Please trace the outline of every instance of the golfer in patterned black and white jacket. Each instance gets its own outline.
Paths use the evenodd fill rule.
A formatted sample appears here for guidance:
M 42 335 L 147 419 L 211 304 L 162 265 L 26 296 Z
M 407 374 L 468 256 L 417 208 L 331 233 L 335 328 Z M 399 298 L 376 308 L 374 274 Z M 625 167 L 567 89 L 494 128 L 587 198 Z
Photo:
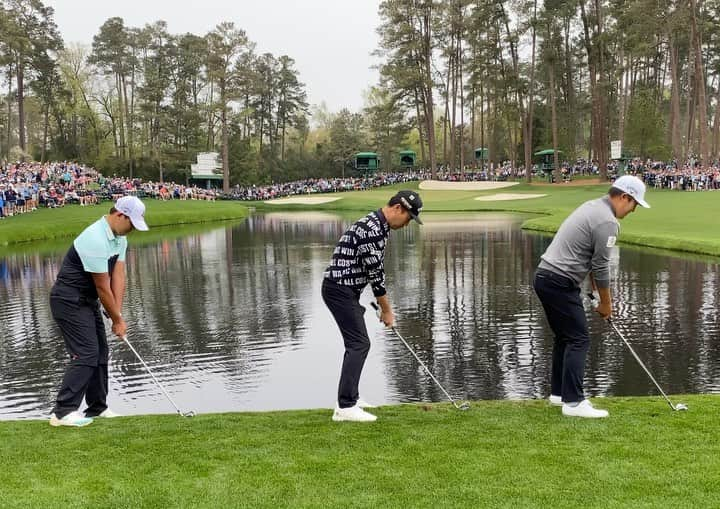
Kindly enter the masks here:
M 322 296 L 339 327 L 344 341 L 345 350 L 338 392 L 338 401 L 332 419 L 336 421 L 357 421 L 366 422 L 375 421 L 377 417 L 363 410 L 371 406 L 359 398 L 359 379 L 371 345 L 363 317 L 365 309 L 359 302 L 359 296 L 369 283 L 381 311 L 380 319 L 388 327 L 394 326 L 394 315 L 385 289 L 384 255 L 390 229 L 402 229 L 413 219 L 422 224 L 418 216 L 422 207 L 422 201 L 415 191 L 404 190 L 399 192 L 382 208 L 370 213 L 353 224 L 340 238 L 334 251 L 331 263 L 324 273 Z

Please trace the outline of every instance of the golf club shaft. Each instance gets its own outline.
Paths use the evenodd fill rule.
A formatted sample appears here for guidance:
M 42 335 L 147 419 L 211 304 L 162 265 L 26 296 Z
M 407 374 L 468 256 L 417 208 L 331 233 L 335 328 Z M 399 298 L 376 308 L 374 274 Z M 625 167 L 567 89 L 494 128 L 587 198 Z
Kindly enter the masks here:
M 450 394 L 448 393 L 437 379 L 429 369 L 418 356 L 403 337 L 400 334 L 395 327 L 392 327 L 392 330 L 395 334 L 403 343 L 410 352 L 424 369 L 426 372 L 443 392 L 446 396 L 453 404 L 455 407 L 460 408 Z
M 128 346 L 134 354 L 142 364 L 150 375 L 154 381 L 174 407 L 177 410 L 178 414 L 183 415 L 179 407 L 175 403 L 160 382 L 155 376 L 152 371 L 139 354 L 134 348 L 127 338 L 127 336 L 122 336 L 122 339 Z
M 607 321 L 624 343 L 627 347 L 635 359 L 655 385 L 661 394 L 674 411 L 675 407 L 654 377 L 644 363 L 636 353 L 624 336 L 611 319 L 608 319 Z
M 460 408 L 456 402 L 452 397 L 445 389 L 439 381 L 415 352 L 409 344 L 397 330 L 394 326 L 390 328 L 394 333 L 402 342 L 408 350 L 414 357 L 441 390 L 452 403 L 456 408 Z M 380 311 L 376 303 L 372 302 L 371 304 L 375 309 L 379 316 Z
M 612 319 L 608 318 L 607 322 L 627 347 L 637 362 L 643 369 L 672 409 L 677 411 L 677 409 L 670 400 L 644 363 L 639 357 L 621 332 L 614 323 Z M 588 293 L 588 296 L 594 308 L 597 308 L 598 301 L 592 293 Z

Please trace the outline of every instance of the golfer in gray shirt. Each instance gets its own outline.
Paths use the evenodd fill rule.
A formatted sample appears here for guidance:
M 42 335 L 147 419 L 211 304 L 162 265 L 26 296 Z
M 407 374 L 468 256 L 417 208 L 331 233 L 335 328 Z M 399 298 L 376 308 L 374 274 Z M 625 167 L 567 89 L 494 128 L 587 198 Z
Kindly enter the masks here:
M 647 208 L 651 207 L 644 201 L 645 185 L 639 178 L 632 176 L 622 176 L 615 181 L 606 196 L 582 204 L 563 222 L 548 248 L 542 256 L 535 275 L 534 288 L 542 304 L 550 326 L 555 336 L 552 362 L 550 403 L 562 407 L 563 415 L 570 416 L 599 418 L 608 416 L 607 411 L 594 408 L 584 396 L 583 383 L 586 356 L 590 345 L 586 318 L 581 297 L 580 285 L 589 274 L 592 287 L 600 294 L 600 304 L 595 311 L 605 319 L 610 318 L 612 311 L 609 264 L 611 248 L 615 246 L 619 232 L 619 220 L 633 212 L 638 204 Z

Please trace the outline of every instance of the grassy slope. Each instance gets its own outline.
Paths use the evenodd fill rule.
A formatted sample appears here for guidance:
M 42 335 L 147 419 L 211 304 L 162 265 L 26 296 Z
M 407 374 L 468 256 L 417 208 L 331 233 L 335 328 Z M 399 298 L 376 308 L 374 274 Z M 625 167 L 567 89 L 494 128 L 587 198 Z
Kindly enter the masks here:
M 27 507 L 272 507 L 508 507 L 600 507 L 718 507 L 720 456 L 717 428 L 720 399 L 716 396 L 689 396 L 675 399 L 690 404 L 689 412 L 672 412 L 660 398 L 610 398 L 597 405 L 610 409 L 610 418 L 603 420 L 565 419 L 543 401 L 474 403 L 469 412 L 458 412 L 448 405 L 408 405 L 378 408 L 379 421 L 371 424 L 332 423 L 329 410 L 205 415 L 186 420 L 176 416 L 148 416 L 99 421 L 84 429 L 55 429 L 42 422 L 0 422 L 0 455 L 3 473 L 0 483 L 0 507 Z
M 652 206 L 651 210 L 640 208 L 621 222 L 621 242 L 710 255 L 720 255 L 720 236 L 715 219 L 720 216 L 720 193 L 711 192 L 687 193 L 649 190 L 646 199 Z M 572 186 L 520 185 L 495 191 L 420 191 L 424 204 L 423 213 L 449 211 L 510 211 L 537 214 L 542 216 L 527 220 L 522 227 L 527 229 L 550 232 L 556 231 L 562 221 L 573 209 L 583 202 L 600 196 L 607 192 L 608 185 Z M 311 206 L 301 205 L 269 205 L 262 203 L 252 203 L 260 210 L 349 210 L 363 211 L 383 205 L 397 187 L 417 188 L 417 182 L 366 191 L 339 194 L 343 199 L 331 203 Z M 476 201 L 476 197 L 496 193 L 515 193 L 548 194 L 544 197 L 535 199 L 488 202 Z
M 91 223 L 107 212 L 111 206 L 111 202 L 105 202 L 101 205 L 84 207 L 72 205 L 59 209 L 40 209 L 32 213 L 4 219 L 0 223 L 0 246 L 37 240 L 47 240 L 75 236 Z M 151 228 L 173 225 L 197 223 L 242 218 L 248 214 L 247 207 L 238 202 L 169 201 L 145 200 L 146 208 L 146 219 Z
M 622 243 L 649 246 L 715 256 L 720 255 L 720 236 L 717 231 L 715 218 L 720 217 L 720 192 L 685 193 L 666 191 L 649 191 L 648 200 L 654 208 L 648 210 L 640 209 L 621 222 L 621 238 Z M 450 211 L 509 211 L 540 215 L 525 222 L 523 228 L 554 233 L 566 216 L 582 202 L 603 195 L 607 189 L 606 185 L 572 186 L 521 185 L 496 191 L 420 191 L 425 204 L 424 213 Z M 85 207 L 71 206 L 64 209 L 40 210 L 34 213 L 0 221 L 0 246 L 35 240 L 57 239 L 75 235 L 104 212 L 108 205 L 97 207 Z M 247 215 L 246 203 L 181 201 L 163 202 L 147 200 L 147 221 L 152 227 L 242 218 Z M 316 205 L 270 205 L 260 202 L 248 203 L 260 210 L 315 210 L 364 212 L 382 206 L 397 188 L 417 188 L 417 182 L 370 190 L 337 194 L 341 199 L 331 203 Z M 527 200 L 485 202 L 474 200 L 478 196 L 495 194 L 497 192 L 526 193 L 540 193 L 548 196 Z M 157 234 L 166 235 L 167 231 L 159 230 Z

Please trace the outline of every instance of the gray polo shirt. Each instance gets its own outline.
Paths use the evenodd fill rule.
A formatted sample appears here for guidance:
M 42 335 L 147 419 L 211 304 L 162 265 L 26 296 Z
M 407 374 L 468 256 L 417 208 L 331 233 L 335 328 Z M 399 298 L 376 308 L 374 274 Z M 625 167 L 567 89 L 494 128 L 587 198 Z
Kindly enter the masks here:
M 615 246 L 619 232 L 619 223 L 615 216 L 608 195 L 604 197 L 586 202 L 575 210 L 561 225 L 550 245 L 542 256 L 538 268 L 546 270 L 568 277 L 580 285 L 591 270 L 598 288 L 608 288 L 610 283 L 610 274 L 609 265 L 611 248 Z

